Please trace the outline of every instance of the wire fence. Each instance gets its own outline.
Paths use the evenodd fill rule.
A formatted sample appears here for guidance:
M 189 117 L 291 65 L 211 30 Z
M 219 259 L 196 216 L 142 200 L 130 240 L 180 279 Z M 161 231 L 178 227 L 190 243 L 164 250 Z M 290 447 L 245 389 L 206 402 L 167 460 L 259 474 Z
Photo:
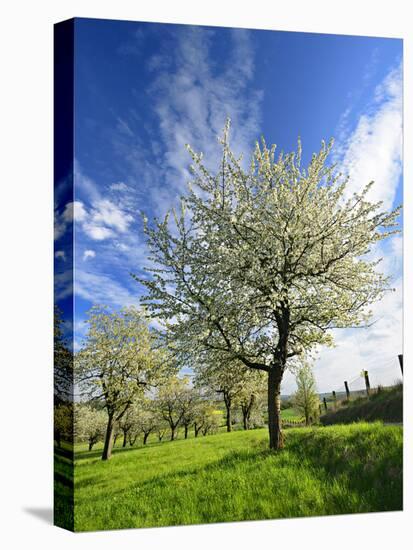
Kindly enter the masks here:
M 344 381 L 341 385 L 336 387 L 330 392 L 320 394 L 320 415 L 330 410 L 334 410 L 349 401 L 361 397 L 367 397 L 381 391 L 385 387 L 381 382 L 382 377 L 384 372 L 388 372 L 390 368 L 394 367 L 395 377 L 392 386 L 402 383 L 403 371 L 403 355 L 401 354 L 395 357 L 393 356 L 383 360 L 381 364 L 377 365 L 377 362 L 366 362 L 365 367 L 372 365 L 370 369 L 364 368 L 353 376 Z

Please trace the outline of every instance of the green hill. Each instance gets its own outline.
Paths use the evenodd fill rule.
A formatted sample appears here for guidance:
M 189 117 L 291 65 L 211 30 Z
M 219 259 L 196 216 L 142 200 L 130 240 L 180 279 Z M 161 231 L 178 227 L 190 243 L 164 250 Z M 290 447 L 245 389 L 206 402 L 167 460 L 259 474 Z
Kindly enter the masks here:
M 320 417 L 320 421 L 324 426 L 335 424 L 346 424 L 363 420 L 369 422 L 378 420 L 390 423 L 401 423 L 403 420 L 403 385 L 398 385 L 392 388 L 382 389 L 380 392 L 372 394 L 369 398 L 365 397 L 360 397 L 352 401 L 347 402 L 337 410 L 329 412 Z
M 267 429 L 219 434 L 200 438 L 161 443 L 153 442 L 144 447 L 116 449 L 111 461 L 101 461 L 99 449 L 88 452 L 81 447 L 76 454 L 75 481 L 75 530 L 80 531 L 121 528 L 144 527 L 307 516 L 390 510 L 400 510 L 402 506 L 402 427 L 362 423 L 357 425 L 293 429 L 286 431 L 286 445 L 283 451 L 275 453 L 268 450 Z

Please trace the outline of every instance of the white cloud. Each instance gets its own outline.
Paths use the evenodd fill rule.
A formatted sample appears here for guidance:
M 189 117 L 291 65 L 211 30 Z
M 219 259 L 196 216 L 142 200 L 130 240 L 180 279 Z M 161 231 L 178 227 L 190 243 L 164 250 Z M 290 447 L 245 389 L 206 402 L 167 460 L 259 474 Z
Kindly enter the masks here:
M 80 222 L 84 221 L 87 217 L 87 213 L 83 203 L 79 201 L 74 201 L 66 204 L 61 215 L 55 210 L 55 219 L 54 226 L 55 240 L 59 239 L 66 232 L 67 228 L 73 221 Z
M 95 251 L 93 250 L 88 249 L 84 251 L 83 256 L 83 260 L 85 261 L 89 258 L 94 258 L 96 255 Z
M 107 199 L 100 199 L 93 204 L 87 215 L 87 219 L 83 219 L 82 228 L 89 238 L 100 241 L 116 236 L 119 233 L 126 233 L 133 220 L 132 216 Z
M 368 328 L 335 331 L 336 348 L 329 350 L 323 349 L 316 364 L 315 371 L 316 378 L 320 381 L 320 391 L 327 391 L 338 390 L 343 386 L 344 380 L 353 380 L 363 369 L 369 371 L 370 382 L 374 387 L 379 384 L 390 385 L 401 376 L 397 355 L 402 353 L 402 293 L 401 282 L 397 281 L 395 292 L 389 292 L 382 301 L 372 306 L 374 324 Z M 350 389 L 363 388 L 363 381 L 357 379 L 350 385 Z
M 158 213 L 162 214 L 175 203 L 177 196 L 183 192 L 190 177 L 188 169 L 190 158 L 184 146 L 188 143 L 198 152 L 203 152 L 206 165 L 213 170 L 218 169 L 221 150 L 216 138 L 221 135 L 227 116 L 232 119 L 231 144 L 236 153 L 250 151 L 252 143 L 259 135 L 261 92 L 253 87 L 254 65 L 254 53 L 249 30 L 235 29 L 230 32 L 231 47 L 228 54 L 221 59 L 219 64 L 213 63 L 210 55 L 214 37 L 214 31 L 194 27 L 180 30 L 170 38 L 174 41 L 173 56 L 170 48 L 163 54 L 163 62 L 159 64 L 159 54 L 155 57 L 158 73 L 150 91 L 154 98 L 154 110 L 158 117 L 164 152 L 162 166 L 163 176 L 168 178 L 168 188 L 162 187 L 159 195 L 160 185 L 152 186 L 153 198 Z M 153 66 L 154 60 L 149 60 L 149 65 Z
M 393 204 L 402 169 L 402 72 L 400 66 L 390 72 L 381 84 L 376 88 L 373 103 L 369 109 L 361 115 L 355 129 L 350 133 L 341 128 L 342 140 L 338 145 L 334 154 L 334 159 L 338 164 L 341 171 L 351 177 L 347 190 L 348 196 L 360 190 L 373 179 L 375 183 L 370 192 L 369 197 L 374 202 L 383 201 L 383 207 L 389 209 Z M 341 126 L 346 127 L 347 114 L 341 120 Z
M 55 301 L 58 302 L 64 299 L 73 295 L 73 269 L 68 269 L 60 273 L 56 273 L 54 277 Z
M 64 250 L 59 250 L 55 252 L 55 258 L 57 259 L 61 259 L 62 261 L 66 261 L 66 255 Z
M 117 248 L 121 251 L 123 252 L 127 252 L 129 251 L 131 247 L 124 243 L 120 242 L 115 242 L 114 245 Z
M 75 295 L 79 296 L 84 299 L 89 301 L 93 304 L 105 304 L 116 307 L 128 306 L 132 305 L 139 306 L 138 284 L 136 287 L 136 293 L 130 292 L 126 287 L 114 280 L 108 274 L 88 272 L 77 268 L 75 273 L 74 290 Z
M 91 223 L 95 225 L 102 225 L 111 227 L 120 232 L 123 233 L 127 231 L 130 223 L 133 221 L 133 217 L 129 214 L 125 212 L 108 199 L 102 199 L 97 201 L 91 211 Z
M 82 225 L 84 231 L 91 239 L 99 241 L 107 239 L 115 235 L 114 231 L 106 227 L 87 222 Z
M 402 236 L 396 235 L 377 244 L 369 255 L 370 260 L 383 259 L 377 269 L 392 278 L 391 286 L 395 288 L 394 292 L 387 292 L 381 301 L 372 305 L 372 324 L 368 328 L 333 330 L 336 348 L 321 348 L 315 363 L 314 371 L 319 392 L 344 391 L 344 380 L 350 382 L 350 390 L 364 389 L 364 381 L 359 375 L 362 370 L 368 370 L 371 386 L 390 385 L 402 377 L 397 355 L 402 353 L 402 327 L 403 313 L 401 267 L 402 255 Z M 376 88 L 372 105 L 360 117 L 354 131 L 348 131 L 350 108 L 343 113 L 339 124 L 340 141 L 337 145 L 334 155 L 340 171 L 350 176 L 348 194 L 359 191 L 371 180 L 376 181 L 368 197 L 373 201 L 383 201 L 383 207 L 389 209 L 393 207 L 402 169 L 402 81 L 401 66 L 390 72 L 383 82 Z M 296 383 L 292 374 L 287 372 L 283 384 L 283 393 L 295 392 Z
M 110 189 L 114 191 L 128 191 L 129 189 L 129 187 L 123 182 L 118 182 L 110 185 Z
M 376 303 L 371 307 L 372 315 L 370 326 L 366 328 L 344 329 L 337 329 L 333 331 L 336 348 L 320 348 L 315 361 L 314 372 L 319 392 L 344 391 L 344 380 L 349 382 L 351 391 L 359 390 L 364 388 L 364 381 L 359 375 L 362 370 L 368 370 L 371 385 L 375 387 L 379 385 L 390 385 L 402 377 L 398 360 L 398 354 L 402 353 L 403 347 L 402 331 L 403 321 L 402 311 L 403 303 L 402 281 L 401 277 L 392 284 L 396 291 L 388 291 L 381 301 Z M 295 379 L 291 372 L 287 372 L 283 379 L 282 392 L 288 394 L 294 392 L 296 387 Z
M 63 220 L 68 223 L 73 221 L 80 222 L 85 220 L 87 215 L 84 205 L 81 201 L 73 201 L 75 202 L 70 202 L 66 204 L 65 208 L 62 215 Z
M 403 238 L 400 236 L 396 236 L 392 238 L 391 243 L 392 254 L 397 257 L 401 258 L 403 253 Z
M 66 205 L 61 216 L 57 216 L 55 224 L 55 232 L 58 238 L 64 233 L 68 225 L 74 221 L 78 224 L 79 228 L 92 240 L 101 241 L 115 237 L 119 234 L 127 233 L 130 225 L 134 219 L 132 215 L 127 211 L 127 202 L 117 201 L 118 204 L 104 197 L 95 182 L 85 175 L 81 169 L 79 164 L 76 160 L 75 165 L 75 184 L 78 194 L 85 200 L 77 200 Z M 122 182 L 111 184 L 110 189 L 120 191 L 127 191 L 129 188 Z M 85 203 L 90 204 L 87 207 Z

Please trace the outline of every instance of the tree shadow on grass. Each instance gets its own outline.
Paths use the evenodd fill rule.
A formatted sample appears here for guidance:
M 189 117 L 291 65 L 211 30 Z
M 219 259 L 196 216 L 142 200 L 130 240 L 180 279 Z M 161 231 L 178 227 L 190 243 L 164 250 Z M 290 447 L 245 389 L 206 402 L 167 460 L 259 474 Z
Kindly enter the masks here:
M 152 448 L 157 447 L 163 446 L 167 444 L 185 441 L 184 439 L 178 439 L 174 441 L 169 440 L 160 442 L 158 441 L 154 442 L 150 442 L 146 445 L 140 445 L 121 447 L 115 447 L 112 451 L 112 455 L 121 454 L 130 451 L 136 451 L 152 449 Z M 88 451 L 89 450 L 80 451 L 75 452 L 75 460 L 80 461 L 88 459 L 98 458 L 102 456 L 103 449 Z
M 129 485 L 128 490 L 138 489 L 143 490 L 155 485 L 162 486 L 168 486 L 172 480 L 178 477 L 182 480 L 198 476 L 201 472 L 207 475 L 211 472 L 224 469 L 232 470 L 235 466 L 245 462 L 250 462 L 259 458 L 264 459 L 274 454 L 268 449 L 258 449 L 256 450 L 231 452 L 217 460 L 211 462 L 205 465 L 190 468 L 186 465 L 181 469 L 177 469 L 172 472 L 163 474 L 158 474 L 146 479 Z M 81 489 L 91 485 L 95 487 L 101 483 L 93 483 L 93 479 L 98 476 L 90 476 L 76 482 L 76 489 Z M 116 491 L 111 491 L 111 496 L 122 494 L 125 490 L 122 488 Z M 81 500 L 88 500 L 96 497 L 77 497 Z M 101 485 L 106 485 L 107 481 L 105 480 Z

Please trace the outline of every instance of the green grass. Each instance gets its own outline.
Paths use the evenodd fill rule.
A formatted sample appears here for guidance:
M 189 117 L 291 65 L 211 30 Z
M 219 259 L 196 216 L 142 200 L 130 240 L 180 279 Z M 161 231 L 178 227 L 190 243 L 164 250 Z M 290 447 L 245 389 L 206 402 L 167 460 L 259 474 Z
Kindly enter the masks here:
M 341 407 L 336 411 L 327 412 L 319 419 L 323 425 L 342 424 L 352 423 L 360 420 L 369 421 L 375 421 L 380 420 L 384 422 L 399 423 L 403 422 L 403 385 L 398 385 L 392 388 L 384 389 L 378 393 L 373 393 L 369 398 L 365 397 L 359 397 L 346 403 L 346 405 Z
M 73 459 L 73 450 L 72 446 L 63 443 L 61 450 L 55 447 L 54 456 L 54 488 L 55 492 L 54 513 L 54 523 L 59 526 L 71 530 L 74 528 L 73 500 L 74 490 L 74 483 L 73 474 L 74 470 Z
M 301 421 L 303 420 L 303 416 L 299 413 L 292 407 L 289 408 L 281 410 L 281 416 L 282 420 L 288 421 L 290 420 L 297 421 Z
M 194 439 L 152 444 L 145 447 L 116 449 L 111 460 L 106 462 L 100 461 L 100 451 L 81 451 L 76 454 L 75 481 L 75 531 L 220 522 L 402 509 L 402 428 L 397 426 L 384 426 L 378 423 L 322 428 L 289 429 L 286 433 L 286 448 L 280 453 L 269 452 L 267 430 L 237 431 L 230 434 L 220 434 Z

